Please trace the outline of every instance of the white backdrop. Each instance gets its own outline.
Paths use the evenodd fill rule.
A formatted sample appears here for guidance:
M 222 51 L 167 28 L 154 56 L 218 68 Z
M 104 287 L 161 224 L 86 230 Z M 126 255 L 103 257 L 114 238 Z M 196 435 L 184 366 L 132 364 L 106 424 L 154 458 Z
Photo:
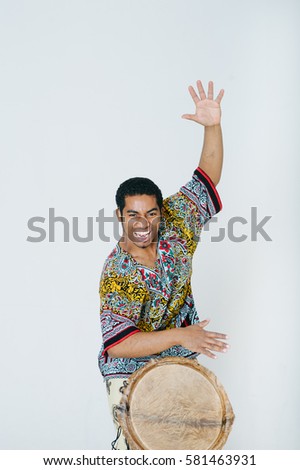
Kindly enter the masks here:
M 130 176 L 148 176 L 160 186 L 165 197 L 173 193 L 190 178 L 198 163 L 202 145 L 203 129 L 194 122 L 181 119 L 181 114 L 194 112 L 194 106 L 187 87 L 201 78 L 206 88 L 209 80 L 214 80 L 216 91 L 224 87 L 222 124 L 225 150 L 223 175 L 218 188 L 224 207 L 216 222 L 204 233 L 194 261 L 193 290 L 201 318 L 211 317 L 210 329 L 229 333 L 231 350 L 214 361 L 204 358 L 200 361 L 215 372 L 227 391 L 236 415 L 234 427 L 226 445 L 226 449 L 299 449 L 299 319 L 296 301 L 296 289 L 299 284 L 299 223 L 297 215 L 299 160 L 298 118 L 299 98 L 299 5 L 298 1 L 184 0 L 93 0 L 16 1 L 0 0 L 1 106 L 1 301 L 1 366 L 0 437 L 2 449 L 109 449 L 114 433 L 106 401 L 105 388 L 96 362 L 101 342 L 100 331 L 98 285 L 103 262 L 116 242 L 111 221 L 104 225 L 111 242 L 100 241 L 95 218 L 104 207 L 106 217 L 113 216 L 115 188 Z M 256 207 L 258 220 L 271 216 L 264 228 L 273 241 L 268 241 L 258 234 L 257 241 L 251 240 L 251 209 Z M 71 224 L 69 241 L 64 241 L 62 222 L 56 222 L 54 242 L 49 241 L 49 208 Z M 72 219 L 77 217 L 81 237 L 87 234 L 87 216 L 94 222 L 93 240 L 77 242 L 72 235 Z M 45 218 L 36 225 L 45 229 L 46 238 L 39 242 L 28 242 L 27 236 L 38 237 L 27 226 L 29 219 L 37 216 Z M 247 234 L 245 242 L 234 242 L 228 237 L 227 224 L 235 216 L 244 217 L 248 223 L 234 225 L 234 235 Z M 227 229 L 224 241 L 212 242 L 220 227 Z

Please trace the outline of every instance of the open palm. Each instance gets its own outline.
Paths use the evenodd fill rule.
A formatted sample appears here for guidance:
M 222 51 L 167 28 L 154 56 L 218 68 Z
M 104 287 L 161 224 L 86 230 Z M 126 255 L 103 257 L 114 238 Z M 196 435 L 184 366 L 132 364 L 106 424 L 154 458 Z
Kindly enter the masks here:
M 204 126 L 211 126 L 220 124 L 221 116 L 221 109 L 220 104 L 224 94 L 224 90 L 222 88 L 215 100 L 213 98 L 214 91 L 213 88 L 213 83 L 211 80 L 208 85 L 208 92 L 207 97 L 200 80 L 197 80 L 197 85 L 199 93 L 199 97 L 192 86 L 188 87 L 189 91 L 196 106 L 195 114 L 185 114 L 180 117 L 185 119 L 192 120 Z

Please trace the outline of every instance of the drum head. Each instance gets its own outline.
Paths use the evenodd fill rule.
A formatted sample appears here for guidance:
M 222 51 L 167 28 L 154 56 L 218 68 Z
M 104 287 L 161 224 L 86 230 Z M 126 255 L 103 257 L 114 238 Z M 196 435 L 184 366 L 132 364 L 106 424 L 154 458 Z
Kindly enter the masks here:
M 195 360 L 178 357 L 170 357 L 162 359 L 153 360 L 133 374 L 128 381 L 128 385 L 124 390 L 120 406 L 117 413 L 119 422 L 131 449 L 184 449 L 197 450 L 221 449 L 228 438 L 234 419 L 234 414 L 230 403 L 224 389 L 213 373 L 201 365 Z

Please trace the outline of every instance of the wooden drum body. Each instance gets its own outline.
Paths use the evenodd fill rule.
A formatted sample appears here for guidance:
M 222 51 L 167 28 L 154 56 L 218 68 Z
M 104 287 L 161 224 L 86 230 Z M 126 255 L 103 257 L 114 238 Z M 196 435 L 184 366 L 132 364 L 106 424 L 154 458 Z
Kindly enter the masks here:
M 151 361 L 137 371 L 129 378 L 127 387 L 123 390 L 123 394 L 117 414 L 120 425 L 131 449 L 157 450 L 162 449 L 184 449 L 197 450 L 221 449 L 224 445 L 230 432 L 234 419 L 234 413 L 225 391 L 214 374 L 195 360 L 179 357 L 170 357 Z

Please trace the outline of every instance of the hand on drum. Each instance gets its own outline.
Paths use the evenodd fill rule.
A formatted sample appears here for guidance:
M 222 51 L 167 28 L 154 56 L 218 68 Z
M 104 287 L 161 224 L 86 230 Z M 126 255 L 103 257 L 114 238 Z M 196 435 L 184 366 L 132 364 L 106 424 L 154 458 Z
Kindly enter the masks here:
M 227 351 L 230 345 L 220 340 L 224 340 L 229 339 L 227 335 L 215 332 L 207 331 L 204 329 L 208 324 L 211 321 L 207 319 L 201 322 L 186 327 L 181 329 L 182 339 L 180 345 L 192 351 L 201 353 L 211 358 L 216 359 L 216 355 L 212 353 L 212 351 L 223 352 L 223 353 Z

